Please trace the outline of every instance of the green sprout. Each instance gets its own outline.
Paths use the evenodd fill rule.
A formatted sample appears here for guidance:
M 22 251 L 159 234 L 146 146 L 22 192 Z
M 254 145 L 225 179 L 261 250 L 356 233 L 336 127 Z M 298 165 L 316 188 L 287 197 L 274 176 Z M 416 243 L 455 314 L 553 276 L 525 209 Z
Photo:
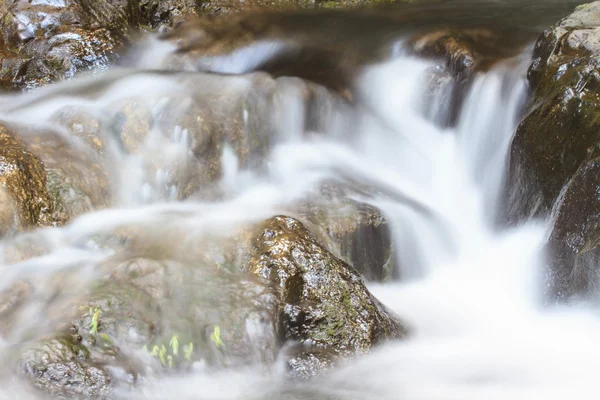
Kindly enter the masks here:
M 213 332 L 210 337 L 211 340 L 215 345 L 219 349 L 224 347 L 224 344 L 221 338 L 220 329 L 220 328 L 217 324 L 214 328 Z
M 166 362 L 167 350 L 165 346 L 163 344 L 162 346 L 159 353 L 159 358 L 162 365 L 164 366 Z
M 173 336 L 170 341 L 170 345 L 172 350 L 172 354 L 176 356 L 178 355 L 179 351 L 179 340 L 177 335 L 173 335 Z
M 102 339 L 110 344 L 114 344 L 113 343 L 112 339 L 107 335 L 109 334 L 103 333 L 99 336 L 102 338 Z
M 193 355 L 194 349 L 193 343 L 191 342 L 190 341 L 189 345 L 184 346 L 183 351 L 184 349 L 184 356 L 187 361 L 191 361 Z
M 182 356 L 180 353 L 180 344 L 178 335 L 173 335 L 170 340 L 168 347 L 164 344 L 157 344 L 152 347 L 152 351 L 149 351 L 148 345 L 143 345 L 143 350 L 150 353 L 151 356 L 159 359 L 162 366 L 165 367 L 174 368 L 181 361 L 181 358 L 177 358 L 183 356 L 187 361 L 191 361 L 194 353 L 194 346 L 192 342 L 182 347 Z
M 99 316 L 101 312 L 102 312 L 100 308 L 96 307 L 95 308 L 89 307 L 80 307 L 80 309 L 84 309 L 87 308 L 88 310 L 88 315 L 91 316 L 90 327 L 90 334 L 96 335 L 98 332 L 99 320 Z
M 98 308 L 96 308 L 93 313 L 90 325 L 91 325 L 90 333 L 94 334 L 98 334 L 99 315 L 101 312 L 102 311 Z

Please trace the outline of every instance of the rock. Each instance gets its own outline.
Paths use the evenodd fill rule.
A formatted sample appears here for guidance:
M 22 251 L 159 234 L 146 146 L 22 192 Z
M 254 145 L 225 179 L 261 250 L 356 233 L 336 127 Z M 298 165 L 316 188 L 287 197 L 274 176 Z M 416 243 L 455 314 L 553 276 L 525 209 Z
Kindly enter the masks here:
M 140 3 L 141 14 L 144 19 L 151 27 L 155 28 L 161 25 L 173 26 L 183 19 L 193 16 L 197 16 L 200 12 L 204 11 L 206 6 L 213 2 L 199 2 L 195 0 L 141 0 Z
M 588 155 L 599 142 L 597 117 L 600 113 L 598 61 L 594 46 L 600 32 L 596 29 L 600 24 L 600 1 L 577 9 L 574 13 L 543 33 L 537 42 L 528 76 L 532 89 L 532 97 L 530 110 L 519 126 L 511 146 L 509 175 L 509 185 L 511 192 L 507 194 L 507 207 L 508 218 L 513 221 L 534 216 L 539 217 L 548 215 L 562 188 L 588 159 Z
M 35 2 L 19 1 L 9 1 L 0 7 L 0 12 L 4 17 L 0 22 L 1 39 L 7 49 L 12 49 L 13 55 L 1 51 L 4 80 L 10 80 L 11 84 L 3 84 L 6 88 L 29 89 L 58 80 L 71 78 L 78 72 L 104 68 L 114 61 L 118 50 L 122 44 L 121 36 L 114 30 L 110 20 L 92 22 L 85 2 L 44 0 Z M 99 2 L 105 5 L 109 2 Z
M 137 35 L 142 27 L 156 28 L 162 24 L 170 25 L 190 15 L 195 15 L 199 7 L 197 2 L 190 0 L 172 0 L 166 1 L 144 0 L 122 0 L 104 1 L 82 0 L 44 0 L 36 1 L 8 0 L 0 4 L 0 88 L 11 89 L 30 89 L 59 80 L 68 79 L 83 71 L 102 70 L 113 64 L 118 58 L 121 50 L 129 41 L 132 36 Z
M 323 248 L 299 222 L 289 217 L 275 217 L 257 227 L 248 227 L 227 239 L 203 235 L 197 238 L 186 232 L 168 231 L 175 245 L 165 244 L 166 225 L 160 234 L 147 229 L 129 230 L 131 240 L 113 247 L 116 254 L 95 266 L 92 280 L 74 270 L 54 272 L 47 277 L 36 276 L 36 283 L 19 282 L 0 293 L 0 315 L 3 337 L 28 339 L 14 348 L 19 368 L 37 387 L 57 397 L 108 398 L 112 392 L 135 384 L 144 376 L 192 370 L 194 363 L 201 363 L 211 370 L 251 365 L 269 369 L 278 358 L 286 359 L 292 377 L 306 379 L 332 367 L 342 358 L 355 357 L 368 352 L 376 345 L 386 340 L 405 337 L 406 331 L 393 315 L 369 293 L 357 272 Z M 43 325 L 30 321 L 31 305 L 38 305 L 45 316 Z
M 555 207 L 554 225 L 547 245 L 549 268 L 549 296 L 554 299 L 569 300 L 575 297 L 599 297 L 600 271 L 597 267 L 600 260 L 600 201 L 598 194 L 600 190 L 600 158 L 595 158 L 582 165 L 563 191 Z
M 4 187 L 0 187 L 0 238 L 14 233 L 19 228 L 20 224 L 19 211 L 16 203 L 8 190 Z
M 380 210 L 370 205 L 348 198 L 352 191 L 335 184 L 324 184 L 319 194 L 311 197 L 300 205 L 298 212 L 299 219 L 306 222 L 312 231 L 319 234 L 319 240 L 331 252 L 349 264 L 368 281 L 383 282 L 391 279 L 396 271 L 393 249 L 391 230 L 386 219 Z
M 85 348 L 69 335 L 65 337 L 45 340 L 35 344 L 30 344 L 31 348 L 24 352 L 19 363 L 21 369 L 37 388 L 53 397 L 62 398 L 107 399 L 112 397 L 111 378 L 105 369 L 86 363 L 89 357 Z
M 600 34 L 600 2 L 594 2 L 577 8 L 572 14 L 544 32 L 535 45 L 533 61 L 528 72 L 532 92 L 530 108 L 519 126 L 511 145 L 508 183 L 505 195 L 506 223 L 512 224 L 525 219 L 551 217 L 553 226 L 547 247 L 548 278 L 547 287 L 549 299 L 567 301 L 575 297 L 597 297 L 598 270 L 596 261 L 598 256 L 597 223 L 600 218 L 600 210 L 596 196 L 600 181 L 597 177 L 600 123 L 600 76 L 597 72 Z
M 299 221 L 289 217 L 278 216 L 267 221 L 260 234 L 256 237 L 250 259 L 245 268 L 271 282 L 275 294 L 279 302 L 279 324 L 278 329 L 281 340 L 296 342 L 301 345 L 300 354 L 289 362 L 289 368 L 299 367 L 299 375 L 305 375 L 307 363 L 319 368 L 327 362 L 315 362 L 314 356 L 306 358 L 311 349 L 330 352 L 338 357 L 351 357 L 366 353 L 374 346 L 388 339 L 405 337 L 408 332 L 387 309 L 368 292 L 360 276 L 354 269 L 325 250 Z
M 467 27 L 438 28 L 419 31 L 408 39 L 407 46 L 410 52 L 421 57 L 437 60 L 441 63 L 433 72 L 433 78 L 430 83 L 432 96 L 444 96 L 443 113 L 436 119 L 443 118 L 437 121 L 443 127 L 454 126 L 457 122 L 464 100 L 468 94 L 476 74 L 487 71 L 499 62 L 519 55 L 524 42 L 496 28 L 477 28 Z
M 14 136 L 9 130 L 0 125 L 0 185 L 2 189 L 2 221 L 6 224 L 1 227 L 2 231 L 6 233 L 12 230 L 21 230 L 37 226 L 48 226 L 53 224 L 56 219 L 54 215 L 53 202 L 47 188 L 47 180 L 44 164 L 26 145 L 23 141 Z
M 295 77 L 329 88 L 349 98 L 355 74 L 360 66 L 382 56 L 381 47 L 358 42 L 361 38 L 357 38 L 356 46 L 349 46 L 350 41 L 354 39 L 351 31 L 356 27 L 343 19 L 344 15 L 321 13 L 263 12 L 265 13 L 242 13 L 229 16 L 206 17 L 190 19 L 179 25 L 172 31 L 164 35 L 163 39 L 177 44 L 177 51 L 168 59 L 170 68 L 178 69 L 208 71 L 223 74 L 239 74 L 258 71 L 267 73 L 274 77 Z M 334 29 L 326 29 L 312 30 L 318 24 L 337 27 Z
M 107 168 L 101 159 L 92 151 L 86 151 L 52 131 L 27 133 L 23 135 L 33 152 L 38 155 L 45 165 L 47 177 L 47 186 L 53 202 L 55 212 L 60 215 L 59 219 L 64 222 L 72 218 L 94 209 L 106 208 L 111 203 L 111 193 Z
M 110 201 L 110 191 L 105 167 L 94 153 L 82 151 L 55 132 L 32 129 L 22 125 L 11 126 L 11 131 L 0 124 L 0 157 L 4 165 L 0 174 L 2 189 L 0 193 L 0 218 L 3 223 L 0 230 L 4 234 L 45 226 L 60 226 L 73 217 L 80 215 L 93 209 L 106 207 Z M 12 132 L 18 132 L 18 136 Z
M 442 58 L 453 75 L 458 77 L 462 80 L 467 78 L 477 71 L 484 70 L 492 63 L 497 60 L 499 56 L 492 53 L 488 50 L 490 46 L 494 48 L 493 43 L 489 43 L 496 37 L 492 31 L 484 29 L 446 29 L 422 34 L 418 34 L 412 37 L 409 45 L 414 52 L 422 56 L 429 57 Z

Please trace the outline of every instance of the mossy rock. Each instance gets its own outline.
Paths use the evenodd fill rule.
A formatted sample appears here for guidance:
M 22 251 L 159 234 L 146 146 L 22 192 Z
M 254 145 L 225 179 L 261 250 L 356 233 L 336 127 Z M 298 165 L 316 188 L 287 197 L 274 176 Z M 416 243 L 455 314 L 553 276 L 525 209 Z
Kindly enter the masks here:
M 511 144 L 509 180 L 511 191 L 507 197 L 507 208 L 508 216 L 512 221 L 533 216 L 537 217 L 548 215 L 561 190 L 582 164 L 588 160 L 588 155 L 600 141 L 599 131 L 600 97 L 600 77 L 598 73 L 600 48 L 597 42 L 600 38 L 600 1 L 577 10 L 541 35 L 535 46 L 532 63 L 529 69 L 528 76 L 532 91 L 530 106 L 527 114 L 523 119 Z
M 546 286 L 550 299 L 568 300 L 574 297 L 597 296 L 598 273 L 596 266 L 598 237 L 597 226 L 600 210 L 595 199 L 599 182 L 597 176 L 600 139 L 600 10 L 600 1 L 578 8 L 570 15 L 542 34 L 535 45 L 533 60 L 528 72 L 532 93 L 529 108 L 518 128 L 511 145 L 508 182 L 505 194 L 505 223 L 512 224 L 531 218 L 552 218 L 553 227 L 547 248 L 548 281 Z
M 312 350 L 328 351 L 338 357 L 352 357 L 369 352 L 373 347 L 389 339 L 399 339 L 406 336 L 407 331 L 392 313 L 370 294 L 360 276 L 354 269 L 325 250 L 299 221 L 289 217 L 277 216 L 267 221 L 255 240 L 253 250 L 245 268 L 270 282 L 279 301 L 279 333 L 281 340 L 299 343 L 302 351 L 297 356 L 304 360 L 307 356 L 302 354 Z M 307 363 L 292 360 L 288 365 L 292 370 L 295 365 L 304 370 Z M 329 363 L 310 363 L 318 368 Z

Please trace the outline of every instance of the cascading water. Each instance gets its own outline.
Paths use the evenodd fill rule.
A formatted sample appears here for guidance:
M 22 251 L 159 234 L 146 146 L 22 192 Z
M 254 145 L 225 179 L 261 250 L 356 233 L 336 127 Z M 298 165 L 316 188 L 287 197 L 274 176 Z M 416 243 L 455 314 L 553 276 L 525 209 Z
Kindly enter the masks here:
M 68 301 L 98 276 L 93 266 L 112 255 L 114 250 L 97 245 L 97 240 L 121 228 L 140 229 L 167 248 L 186 252 L 194 240 L 209 235 L 229 235 L 238 226 L 290 211 L 293 205 L 326 180 L 349 182 L 373 189 L 369 196 L 356 195 L 359 200 L 381 208 L 392 225 L 400 281 L 369 285 L 374 294 L 408 323 L 412 337 L 402 342 L 385 344 L 372 353 L 308 382 L 292 383 L 279 370 L 229 369 L 209 373 L 197 364 L 193 372 L 177 376 L 149 377 L 134 389 L 121 389 L 116 393 L 124 398 L 173 399 L 461 399 L 513 399 L 578 397 L 595 391 L 595 372 L 600 365 L 597 342 L 600 324 L 594 315 L 583 310 L 542 310 L 539 261 L 546 226 L 534 223 L 500 232 L 493 223 L 509 145 L 526 95 L 525 70 L 529 60 L 525 56 L 507 60 L 476 76 L 462 107 L 455 128 L 442 128 L 436 121 L 446 99 L 443 89 L 431 98 L 428 86 L 439 65 L 395 51 L 395 58 L 364 70 L 357 78 L 358 110 L 332 100 L 323 112 L 318 132 L 308 132 L 302 115 L 305 111 L 293 78 L 278 79 L 281 89 L 267 116 L 252 115 L 260 109 L 245 105 L 240 119 L 249 138 L 260 121 L 269 127 L 271 148 L 263 163 L 260 155 L 248 155 L 247 168 L 226 145 L 219 156 L 223 174 L 217 185 L 185 202 L 179 202 L 181 177 L 193 170 L 193 153 L 204 148 L 185 126 L 172 126 L 172 116 L 182 114 L 195 101 L 219 102 L 252 96 L 255 84 L 266 78 L 261 74 L 220 77 L 197 73 L 188 81 L 176 74 L 155 74 L 150 50 L 138 65 L 146 70 L 115 70 L 26 94 L 0 97 L 1 118 L 17 124 L 32 123 L 63 136 L 74 149 L 85 148 L 82 138 L 60 129 L 54 116 L 65 107 L 79 107 L 105 122 L 115 118 L 117 104 L 132 100 L 144 106 L 158 121 L 131 153 L 128 142 L 110 136 L 103 151 L 111 155 L 110 182 L 116 194 L 112 209 L 88 212 L 65 227 L 43 229 L 2 241 L 3 289 L 24 278 L 32 278 L 41 293 L 19 316 L 16 329 L 3 341 L 5 349 L 29 336 L 31 331 L 43 331 L 50 311 L 44 302 L 58 298 Z M 274 52 L 278 47 L 274 45 L 219 60 L 230 69 L 253 63 L 258 51 Z M 42 247 L 37 257 L 18 262 L 11 261 L 16 247 L 30 243 Z M 51 290 L 53 273 L 77 270 L 60 288 Z M 15 388 L 8 373 L 0 397 L 15 398 Z M 169 50 L 160 44 L 156 54 Z M 228 113 L 227 103 L 217 112 Z

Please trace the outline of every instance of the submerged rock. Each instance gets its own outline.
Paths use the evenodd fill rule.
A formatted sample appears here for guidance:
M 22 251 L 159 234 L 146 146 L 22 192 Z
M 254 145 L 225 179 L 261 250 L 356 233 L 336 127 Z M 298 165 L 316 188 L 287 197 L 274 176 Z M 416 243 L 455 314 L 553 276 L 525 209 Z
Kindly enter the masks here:
M 393 252 L 392 233 L 386 218 L 378 208 L 349 198 L 353 191 L 335 184 L 325 184 L 322 188 L 319 195 L 309 197 L 307 201 L 301 203 L 298 212 L 299 219 L 306 222 L 313 233 L 317 234 L 322 244 L 331 252 L 349 264 L 368 281 L 383 282 L 392 278 L 397 271 Z
M 62 225 L 72 218 L 96 208 L 106 207 L 110 201 L 110 190 L 105 169 L 95 154 L 82 152 L 80 148 L 75 147 L 56 132 L 32 129 L 24 126 L 12 126 L 10 131 L 5 127 L 0 125 L 0 160 L 4 166 L 0 170 L 0 180 L 2 187 L 0 194 L 0 216 L 2 223 L 0 232 L 6 234 L 30 229 L 36 227 Z
M 289 367 L 305 370 L 308 364 L 319 369 L 330 364 L 319 357 L 319 351 L 324 351 L 339 357 L 351 357 L 366 353 L 374 346 L 387 339 L 404 337 L 408 332 L 389 311 L 366 289 L 360 276 L 354 269 L 325 250 L 299 221 L 289 217 L 277 216 L 268 221 L 259 236 L 255 239 L 251 257 L 246 268 L 272 283 L 274 292 L 279 301 L 279 333 L 281 340 L 301 343 L 298 355 L 290 360 Z M 315 356 L 306 356 L 312 349 L 316 349 Z M 303 377 L 307 372 L 298 372 Z
M 203 236 L 201 241 L 182 232 L 167 232 L 174 240 L 175 246 L 164 245 L 163 236 L 148 230 L 141 230 L 136 241 L 136 229 L 130 231 L 131 241 L 109 246 L 117 254 L 97 264 L 93 271 L 93 281 L 74 270 L 56 272 L 40 282 L 20 283 L 0 293 L 0 317 L 3 321 L 1 335 L 14 338 L 17 332 L 28 340 L 13 347 L 20 371 L 37 387 L 56 397 L 81 398 L 108 398 L 113 391 L 136 385 L 143 376 L 179 373 L 202 367 L 211 370 L 252 365 L 267 370 L 279 359 L 285 359 L 292 377 L 308 378 L 334 366 L 343 358 L 355 357 L 366 353 L 385 340 L 403 338 L 407 331 L 390 312 L 370 294 L 359 274 L 351 267 L 328 252 L 297 220 L 287 217 L 275 217 L 230 239 Z M 47 316 L 42 325 L 25 318 L 33 305 Z

